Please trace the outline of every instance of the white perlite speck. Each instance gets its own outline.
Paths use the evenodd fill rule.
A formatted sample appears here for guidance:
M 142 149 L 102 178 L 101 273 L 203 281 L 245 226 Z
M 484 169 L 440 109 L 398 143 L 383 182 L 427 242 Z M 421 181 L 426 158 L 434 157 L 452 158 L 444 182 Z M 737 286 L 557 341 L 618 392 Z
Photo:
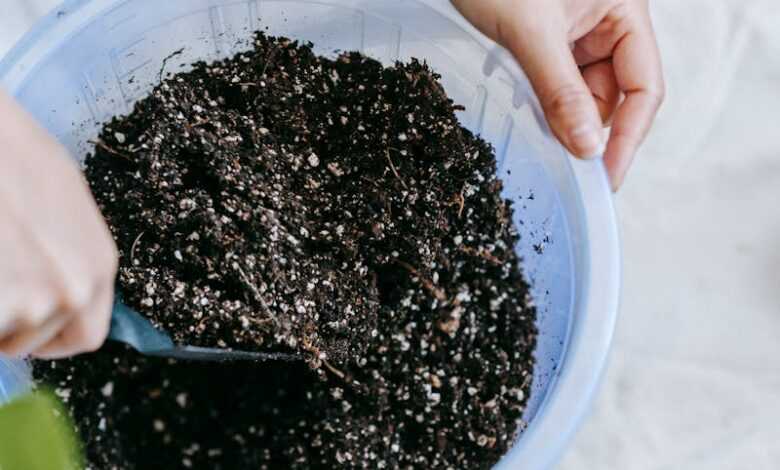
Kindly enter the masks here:
M 176 401 L 178 405 L 182 408 L 185 408 L 187 404 L 187 394 L 185 393 L 179 393 L 176 397 Z
M 108 397 L 112 396 L 114 388 L 114 386 L 113 382 L 109 381 L 101 388 L 101 392 L 104 397 Z

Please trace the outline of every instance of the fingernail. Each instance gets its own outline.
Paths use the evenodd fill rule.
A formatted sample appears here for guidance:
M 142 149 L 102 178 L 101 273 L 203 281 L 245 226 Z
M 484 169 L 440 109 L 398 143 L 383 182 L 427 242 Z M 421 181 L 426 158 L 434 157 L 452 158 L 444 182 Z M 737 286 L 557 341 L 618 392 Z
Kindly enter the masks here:
M 623 184 L 624 179 L 626 175 L 615 175 L 610 177 L 610 183 L 613 194 L 618 192 Z
M 570 136 L 570 141 L 577 155 L 584 158 L 591 159 L 601 155 L 604 151 L 605 143 L 602 128 L 588 124 L 584 124 L 571 131 Z

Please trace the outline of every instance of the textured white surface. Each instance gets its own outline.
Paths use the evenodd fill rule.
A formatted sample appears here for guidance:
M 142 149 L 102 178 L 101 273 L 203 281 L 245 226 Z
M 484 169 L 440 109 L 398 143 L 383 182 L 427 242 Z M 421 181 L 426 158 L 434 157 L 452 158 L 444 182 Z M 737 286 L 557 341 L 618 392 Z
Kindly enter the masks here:
M 780 340 L 780 66 L 780 4 L 775 1 L 658 0 L 651 2 L 665 65 L 669 91 L 666 105 L 622 192 L 617 197 L 624 247 L 624 284 L 622 308 L 611 360 L 597 403 L 560 466 L 564 470 L 595 469 L 777 469 L 780 456 Z
M 780 3 L 775 0 L 655 0 L 651 4 L 665 63 L 669 91 L 666 105 L 622 192 L 617 196 L 624 246 L 624 284 L 623 303 L 612 357 L 600 395 L 590 416 L 559 466 L 565 470 L 596 469 L 646 470 L 684 469 L 775 469 L 780 458 L 780 314 Z M 0 56 L 43 13 L 59 3 L 54 0 L 2 0 L 4 12 L 0 20 Z

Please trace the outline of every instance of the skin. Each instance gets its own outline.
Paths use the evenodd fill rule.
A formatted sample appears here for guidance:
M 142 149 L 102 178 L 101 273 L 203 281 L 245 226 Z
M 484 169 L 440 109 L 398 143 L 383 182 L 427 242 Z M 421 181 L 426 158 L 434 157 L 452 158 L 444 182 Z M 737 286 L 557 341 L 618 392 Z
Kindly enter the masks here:
M 614 192 L 620 187 L 637 150 L 644 139 L 664 98 L 665 90 L 660 58 L 646 0 L 452 0 L 455 7 L 483 33 L 508 49 L 516 58 L 528 77 L 541 103 L 552 131 L 571 153 L 582 158 L 592 158 L 602 153 Z M 604 127 L 610 125 L 611 129 L 608 140 L 604 142 Z
M 117 265 L 116 246 L 81 174 L 64 149 L 9 97 L 0 92 L 0 175 L 4 176 L 0 189 L 0 293 L 0 354 L 59 358 L 99 349 L 107 336 Z M 645 0 L 452 0 L 455 7 L 482 32 L 514 53 L 539 97 L 552 131 L 571 153 L 584 159 L 604 153 L 604 160 L 614 191 L 621 185 L 635 153 L 645 137 L 665 94 L 659 55 Z M 604 126 L 612 124 L 608 141 L 604 143 Z
M 6 95 L 0 92 L 0 141 L 2 145 L 0 158 L 0 252 L 0 352 L 14 356 L 34 355 L 47 358 L 58 358 L 94 350 L 102 345 L 108 330 L 117 262 L 116 248 L 104 221 L 77 166 L 62 146 L 37 125 L 35 121 Z

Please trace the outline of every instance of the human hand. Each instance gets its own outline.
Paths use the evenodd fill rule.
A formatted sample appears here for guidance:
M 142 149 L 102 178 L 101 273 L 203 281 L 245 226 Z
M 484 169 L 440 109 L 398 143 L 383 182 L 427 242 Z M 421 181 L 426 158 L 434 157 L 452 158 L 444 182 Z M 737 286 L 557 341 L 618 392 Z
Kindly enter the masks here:
M 451 0 L 464 16 L 485 34 L 512 52 L 524 70 L 539 98 L 552 131 L 569 151 L 579 157 L 588 158 L 604 152 L 604 160 L 614 192 L 619 188 L 638 148 L 651 126 L 665 93 L 660 59 L 648 10 L 647 0 Z M 605 147 L 602 127 L 611 123 L 612 129 Z
M 45 358 L 57 358 L 97 349 L 102 345 L 108 331 L 117 263 L 117 253 L 113 240 L 81 174 L 64 149 L 9 97 L 0 91 L 0 204 L 0 353 L 21 356 L 31 354 Z

